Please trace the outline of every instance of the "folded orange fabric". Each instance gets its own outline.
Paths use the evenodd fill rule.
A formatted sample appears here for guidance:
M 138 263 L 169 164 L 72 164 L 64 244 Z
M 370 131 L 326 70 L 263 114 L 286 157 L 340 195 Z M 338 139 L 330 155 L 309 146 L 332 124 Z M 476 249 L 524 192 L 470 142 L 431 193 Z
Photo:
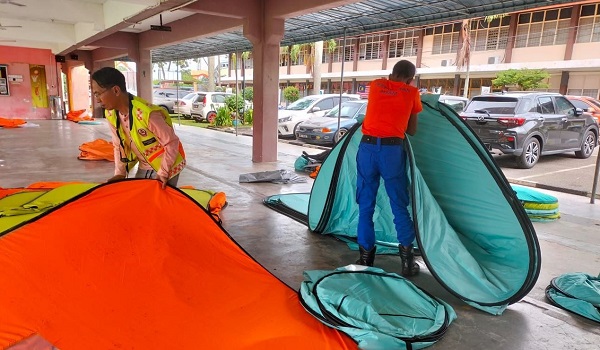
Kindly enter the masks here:
M 77 159 L 86 160 L 103 160 L 114 161 L 114 149 L 112 143 L 108 141 L 101 139 L 97 139 L 90 142 L 83 143 L 79 148 L 80 154 Z
M 22 119 L 11 119 L 0 117 L 0 127 L 9 128 L 16 128 L 26 123 L 26 121 Z

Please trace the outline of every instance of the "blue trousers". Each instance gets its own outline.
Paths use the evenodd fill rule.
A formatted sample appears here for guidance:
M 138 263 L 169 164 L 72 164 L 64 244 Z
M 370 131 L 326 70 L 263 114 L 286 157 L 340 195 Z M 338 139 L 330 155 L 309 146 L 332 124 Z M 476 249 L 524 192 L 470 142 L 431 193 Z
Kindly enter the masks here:
M 376 202 L 377 193 L 381 177 L 384 181 L 384 185 L 389 198 L 392 212 L 394 216 L 394 224 L 399 243 L 404 246 L 411 245 L 415 237 L 414 225 L 408 211 L 409 199 L 406 169 L 406 157 L 403 145 L 385 145 L 360 142 L 357 157 L 357 190 L 356 199 L 359 209 L 359 214 L 357 238 L 358 244 L 369 251 L 375 244 L 375 235 L 373 218 Z

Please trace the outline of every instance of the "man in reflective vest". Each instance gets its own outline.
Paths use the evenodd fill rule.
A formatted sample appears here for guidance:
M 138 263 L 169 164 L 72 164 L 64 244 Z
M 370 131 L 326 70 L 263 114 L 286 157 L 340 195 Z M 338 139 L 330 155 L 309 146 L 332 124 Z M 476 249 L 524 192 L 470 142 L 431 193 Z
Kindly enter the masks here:
M 138 97 L 127 93 L 124 75 L 119 70 L 109 67 L 105 67 L 92 74 L 92 86 L 93 94 L 97 101 L 105 110 L 105 115 L 111 127 L 115 158 L 115 174 L 107 181 L 110 182 L 126 178 L 130 170 L 139 162 L 135 177 L 158 179 L 162 184 L 163 189 L 168 184 L 173 186 L 177 185 L 179 174 L 185 166 L 185 154 L 179 138 L 175 134 L 169 114 L 163 108 L 153 105 Z

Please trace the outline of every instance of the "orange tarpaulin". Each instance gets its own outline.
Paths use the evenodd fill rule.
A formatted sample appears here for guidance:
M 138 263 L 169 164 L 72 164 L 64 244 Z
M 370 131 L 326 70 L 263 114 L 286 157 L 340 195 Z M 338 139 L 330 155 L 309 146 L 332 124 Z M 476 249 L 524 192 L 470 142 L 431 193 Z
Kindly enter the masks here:
M 93 120 L 95 119 L 87 114 L 87 110 L 83 109 L 84 110 L 79 110 L 71 111 L 67 114 L 66 119 L 71 121 L 78 122 L 84 120 Z
M 0 118 L 0 127 L 7 128 L 16 128 L 26 123 L 26 121 L 22 119 L 9 119 L 1 117 Z
M 80 154 L 77 159 L 84 160 L 103 160 L 114 161 L 114 147 L 112 143 L 108 141 L 101 139 L 97 139 L 90 142 L 83 143 L 79 148 Z
M 83 349 L 356 349 L 356 343 L 344 334 L 325 326 L 305 311 L 299 302 L 296 291 L 283 283 L 242 250 L 212 218 L 209 214 L 190 198 L 173 188 L 160 189 L 160 182 L 151 180 L 113 182 L 93 188 L 88 194 L 50 211 L 36 220 L 11 231 L 0 238 L 0 348 L 6 348 L 36 334 L 62 350 Z

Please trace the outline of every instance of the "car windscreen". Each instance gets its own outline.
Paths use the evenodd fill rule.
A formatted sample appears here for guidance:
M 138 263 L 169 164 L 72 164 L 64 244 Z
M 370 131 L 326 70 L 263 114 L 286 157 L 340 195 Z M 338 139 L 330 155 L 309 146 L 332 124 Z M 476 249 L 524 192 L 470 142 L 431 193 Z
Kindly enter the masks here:
M 339 113 L 340 117 L 345 118 L 351 118 L 355 116 L 358 110 L 362 107 L 363 103 L 341 103 L 341 113 L 339 107 L 340 105 L 336 106 L 325 115 L 325 117 L 337 118 Z
M 316 99 L 317 98 L 303 98 L 296 101 L 289 105 L 284 109 L 288 110 L 303 110 L 309 107 Z
M 485 97 L 473 98 L 471 102 L 466 106 L 465 112 L 470 113 L 478 113 L 475 111 L 480 111 L 484 110 L 491 114 L 515 114 L 515 112 L 518 102 L 517 98 L 502 97 L 498 97 L 495 96 L 491 97 Z

